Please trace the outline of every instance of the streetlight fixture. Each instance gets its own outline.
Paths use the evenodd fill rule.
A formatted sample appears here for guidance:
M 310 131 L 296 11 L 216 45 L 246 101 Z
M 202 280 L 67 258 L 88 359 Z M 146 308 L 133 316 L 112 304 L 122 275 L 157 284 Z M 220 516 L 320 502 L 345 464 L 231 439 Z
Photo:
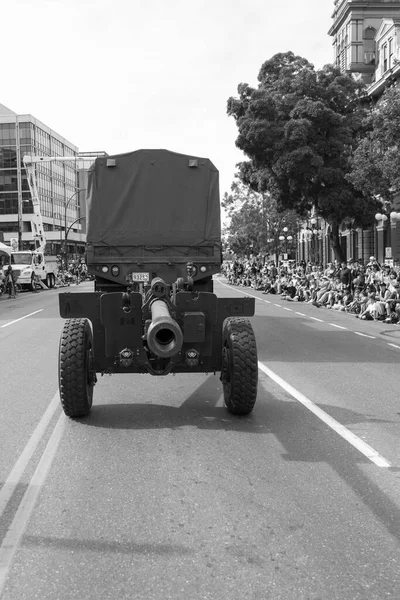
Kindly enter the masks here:
M 71 201 L 75 196 L 81 192 L 86 191 L 86 188 L 82 189 L 78 189 L 73 193 L 65 204 L 64 211 L 64 227 L 65 237 L 64 244 L 65 264 L 65 268 L 67 271 L 68 267 L 68 263 L 67 258 L 68 253 L 67 246 L 67 210 L 69 205 Z M 74 221 L 72 225 L 77 222 L 78 218 L 76 221 Z M 68 231 L 72 228 L 70 227 L 69 227 Z
M 284 226 L 283 229 L 284 235 L 280 235 L 278 239 L 281 241 L 285 241 L 285 253 L 287 256 L 287 250 L 288 240 L 289 242 L 293 240 L 293 236 L 291 235 L 286 235 L 288 231 L 288 227 Z

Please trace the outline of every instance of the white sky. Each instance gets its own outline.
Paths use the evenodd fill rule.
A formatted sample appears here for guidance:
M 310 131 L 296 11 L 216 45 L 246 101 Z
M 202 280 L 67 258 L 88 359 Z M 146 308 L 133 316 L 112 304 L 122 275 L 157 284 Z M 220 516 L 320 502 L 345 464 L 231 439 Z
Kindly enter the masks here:
M 244 158 L 235 145 L 237 130 L 234 120 L 226 114 L 227 98 L 235 95 L 240 81 L 256 86 L 258 72 L 263 62 L 279 52 L 292 51 L 306 58 L 318 68 L 333 60 L 332 39 L 326 34 L 332 23 L 333 0 L 133 0 L 15 0 L 2 3 L 0 16 L 3 48 L 0 77 L 0 102 L 20 114 L 32 114 L 83 151 L 104 150 L 111 154 L 146 148 L 161 148 L 210 158 L 220 172 L 220 192 L 229 191 L 235 172 L 235 164 Z

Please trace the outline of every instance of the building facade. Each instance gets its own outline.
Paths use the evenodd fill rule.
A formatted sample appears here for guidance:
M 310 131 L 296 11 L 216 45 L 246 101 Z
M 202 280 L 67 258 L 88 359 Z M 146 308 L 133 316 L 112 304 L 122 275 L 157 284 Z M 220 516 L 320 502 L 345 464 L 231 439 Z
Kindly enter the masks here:
M 362 80 L 367 86 L 367 93 L 372 103 L 378 100 L 387 86 L 396 81 L 400 76 L 400 0 L 335 0 L 332 26 L 329 33 L 333 41 L 333 62 L 341 71 Z M 366 262 L 372 254 L 382 263 L 400 265 L 400 195 L 395 197 L 389 214 L 377 213 L 375 226 L 367 230 L 353 229 L 350 223 L 343 223 L 341 230 L 341 246 L 345 257 Z M 329 225 L 319 220 L 316 215 L 311 215 L 309 221 L 303 224 L 299 233 L 298 255 L 300 259 L 326 263 L 333 260 L 329 239 Z
M 33 210 L 32 202 L 26 174 L 22 161 L 23 155 L 30 155 L 60 157 L 76 157 L 77 160 L 44 162 L 36 165 L 36 179 L 46 239 L 46 253 L 55 256 L 65 251 L 67 243 L 68 254 L 74 256 L 84 253 L 86 236 L 86 190 L 87 170 L 97 156 L 107 154 L 103 152 L 90 152 L 80 153 L 76 146 L 31 115 L 27 114 L 20 115 L 0 104 L 0 238 L 7 244 L 16 239 L 21 249 L 34 248 L 31 217 Z

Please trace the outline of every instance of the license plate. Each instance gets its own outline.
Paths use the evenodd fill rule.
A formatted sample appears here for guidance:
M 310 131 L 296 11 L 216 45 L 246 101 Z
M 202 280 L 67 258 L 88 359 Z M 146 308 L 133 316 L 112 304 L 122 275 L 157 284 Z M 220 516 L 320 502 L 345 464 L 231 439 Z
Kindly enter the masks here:
M 132 281 L 147 282 L 148 282 L 150 277 L 148 272 L 139 272 L 141 273 L 136 272 L 131 274 Z

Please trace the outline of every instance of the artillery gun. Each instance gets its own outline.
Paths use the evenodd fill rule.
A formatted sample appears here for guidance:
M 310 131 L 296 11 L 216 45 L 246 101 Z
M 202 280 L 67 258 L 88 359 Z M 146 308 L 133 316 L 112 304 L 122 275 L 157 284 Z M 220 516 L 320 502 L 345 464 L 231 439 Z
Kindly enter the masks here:
M 256 340 L 249 318 L 254 315 L 254 297 L 220 298 L 213 292 L 213 275 L 219 272 L 222 261 L 218 180 L 218 171 L 209 160 L 161 150 L 141 150 L 126 154 L 97 158 L 89 172 L 87 201 L 88 205 L 87 270 L 95 276 L 95 292 L 59 293 L 60 314 L 66 321 L 61 334 L 59 353 L 59 384 L 61 403 L 66 415 L 74 419 L 90 413 L 97 374 L 140 373 L 163 376 L 173 373 L 220 373 L 226 406 L 231 413 L 241 415 L 251 413 L 256 400 L 258 375 Z

